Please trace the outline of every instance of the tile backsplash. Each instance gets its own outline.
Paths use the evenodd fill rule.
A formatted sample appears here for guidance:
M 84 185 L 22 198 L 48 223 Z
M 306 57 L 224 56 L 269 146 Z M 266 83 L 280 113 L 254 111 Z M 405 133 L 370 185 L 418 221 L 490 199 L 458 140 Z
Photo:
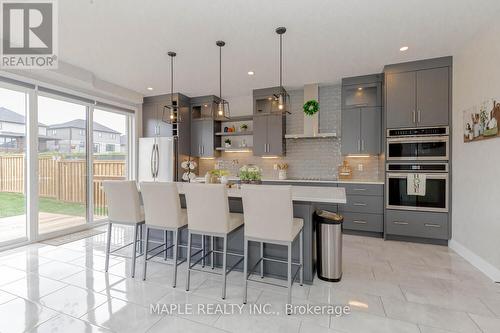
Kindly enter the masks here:
M 320 132 L 336 132 L 339 138 L 287 139 L 286 144 L 286 156 L 281 158 L 267 159 L 254 156 L 250 153 L 222 153 L 220 157 L 214 160 L 199 160 L 199 167 L 198 174 L 203 175 L 217 165 L 222 168 L 227 169 L 232 175 L 236 176 L 240 167 L 246 164 L 255 164 L 263 169 L 263 178 L 277 178 L 277 173 L 274 169 L 274 164 L 281 162 L 288 163 L 288 178 L 311 179 L 315 178 L 328 179 L 336 179 L 338 166 L 342 163 L 342 158 L 340 146 L 341 142 L 341 85 L 319 87 L 320 112 L 319 117 L 319 124 Z M 353 177 L 357 179 L 378 179 L 382 177 L 383 165 L 380 158 L 375 156 L 364 158 L 347 158 L 353 170 Z M 289 91 L 291 102 L 291 114 L 287 115 L 286 126 L 286 133 L 303 133 L 303 114 L 302 107 L 304 100 L 304 90 Z

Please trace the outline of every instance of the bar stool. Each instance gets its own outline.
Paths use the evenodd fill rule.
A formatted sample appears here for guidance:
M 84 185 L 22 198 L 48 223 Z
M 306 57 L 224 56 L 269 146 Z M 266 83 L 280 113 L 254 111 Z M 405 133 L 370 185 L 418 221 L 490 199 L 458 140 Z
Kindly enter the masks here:
M 247 300 L 247 288 L 248 280 L 261 283 L 268 283 L 262 280 L 253 280 L 249 278 L 260 263 L 260 275 L 263 279 L 263 264 L 265 260 L 287 264 L 287 285 L 279 287 L 288 287 L 288 304 L 291 304 L 291 295 L 292 285 L 296 277 L 297 273 L 300 273 L 300 285 L 303 284 L 303 219 L 293 217 L 292 190 L 292 186 L 242 185 L 242 200 L 243 204 L 245 229 L 244 242 L 244 286 L 243 303 L 246 304 Z M 263 244 L 266 243 L 287 246 L 287 261 L 268 258 L 264 258 Z M 248 274 L 248 245 L 249 241 L 260 242 L 260 258 Z M 299 235 L 299 263 L 292 262 L 292 244 Z M 298 266 L 297 271 L 292 276 L 292 266 Z
M 135 269 L 137 254 L 137 244 L 139 241 L 140 247 L 140 251 L 142 254 L 142 227 L 145 223 L 144 218 L 144 212 L 141 206 L 139 193 L 135 181 L 103 181 L 104 192 L 106 196 L 108 211 L 108 229 L 106 249 L 105 270 L 107 273 L 109 266 L 109 255 L 128 246 L 132 245 L 132 256 L 131 277 L 135 277 Z M 120 224 L 134 227 L 134 240 L 130 243 L 120 247 L 110 252 L 112 224 Z
M 209 255 L 211 255 L 211 263 L 213 268 L 214 262 L 214 254 L 222 254 L 223 259 L 222 266 L 222 299 L 226 298 L 226 280 L 227 274 L 231 272 L 237 264 L 243 261 L 242 254 L 230 253 L 227 250 L 228 235 L 237 230 L 243 223 L 243 215 L 236 213 L 230 213 L 227 192 L 225 186 L 220 184 L 203 184 L 185 183 L 183 186 L 185 191 L 188 219 L 188 241 L 187 258 L 188 268 L 186 286 L 186 291 L 189 291 L 190 275 L 190 271 L 199 271 L 217 274 L 215 271 L 211 271 L 194 268 L 199 262 L 204 260 Z M 193 254 L 191 253 L 192 235 L 201 235 L 203 239 L 206 235 L 212 238 L 210 251 L 200 250 Z M 233 266 L 227 269 L 227 255 L 241 257 Z M 214 237 L 223 239 L 223 251 L 216 250 L 213 241 Z M 191 265 L 191 257 L 201 252 L 201 257 Z
M 177 270 L 177 266 L 183 263 L 185 260 L 178 262 L 179 232 L 187 226 L 187 213 L 185 209 L 181 209 L 180 200 L 176 182 L 141 182 L 140 185 L 144 206 L 146 224 L 145 237 L 145 248 L 144 261 L 143 280 L 146 280 L 147 262 L 163 252 L 165 260 L 168 250 L 172 248 L 174 272 L 173 275 L 173 287 L 176 288 Z M 164 243 L 157 246 L 149 250 L 150 230 L 160 230 L 164 232 Z M 172 232 L 172 244 L 168 247 L 167 240 L 167 233 Z M 148 253 L 156 250 L 161 247 L 165 247 L 160 251 L 155 253 L 148 258 Z

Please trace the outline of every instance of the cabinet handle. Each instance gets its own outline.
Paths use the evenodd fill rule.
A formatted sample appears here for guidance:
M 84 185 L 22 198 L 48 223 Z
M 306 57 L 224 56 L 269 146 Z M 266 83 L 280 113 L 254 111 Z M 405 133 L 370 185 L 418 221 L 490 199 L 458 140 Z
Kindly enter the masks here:
M 393 221 L 394 224 L 401 225 L 408 225 L 408 222 L 397 221 Z
M 413 122 L 416 123 L 416 112 L 417 111 L 413 110 L 412 111 Z
M 367 222 L 362 220 L 353 220 L 353 223 L 362 224 L 367 224 Z
M 364 143 L 364 140 L 361 140 L 361 151 L 364 151 L 365 150 L 364 145 L 365 147 Z
M 367 206 L 367 204 L 365 203 L 355 203 L 352 205 L 357 206 Z
M 438 224 L 425 223 L 424 225 L 427 227 L 438 228 L 439 228 L 442 226 Z
M 357 191 L 366 191 L 366 188 L 355 188 L 352 190 Z
M 361 150 L 361 140 L 358 140 L 358 152 L 362 151 Z
M 420 123 L 421 121 L 421 112 L 419 109 L 417 112 L 417 123 Z

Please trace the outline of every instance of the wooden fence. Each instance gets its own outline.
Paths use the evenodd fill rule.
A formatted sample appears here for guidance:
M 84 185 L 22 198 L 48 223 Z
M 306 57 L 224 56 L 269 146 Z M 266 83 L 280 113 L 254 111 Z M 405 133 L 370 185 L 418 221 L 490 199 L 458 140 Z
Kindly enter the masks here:
M 86 198 L 86 165 L 85 160 L 76 160 L 58 159 L 51 156 L 46 157 L 39 157 L 38 163 L 39 171 L 39 196 L 44 197 L 53 198 L 65 202 L 85 204 Z M 125 161 L 115 160 L 95 160 L 93 163 L 93 184 L 94 208 L 97 215 L 105 215 L 106 211 L 106 201 L 102 186 L 103 180 L 114 180 L 125 179 Z M 24 183 L 25 163 L 23 154 L 7 154 L 5 155 L 0 155 L 0 192 L 24 193 Z

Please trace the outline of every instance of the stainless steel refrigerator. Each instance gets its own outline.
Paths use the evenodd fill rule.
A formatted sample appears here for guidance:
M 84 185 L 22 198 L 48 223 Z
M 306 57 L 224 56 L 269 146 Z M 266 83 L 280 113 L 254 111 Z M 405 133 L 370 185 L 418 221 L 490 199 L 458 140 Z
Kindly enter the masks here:
M 152 137 L 150 138 L 139 138 L 139 169 L 138 175 L 139 181 L 177 181 L 177 137 Z

